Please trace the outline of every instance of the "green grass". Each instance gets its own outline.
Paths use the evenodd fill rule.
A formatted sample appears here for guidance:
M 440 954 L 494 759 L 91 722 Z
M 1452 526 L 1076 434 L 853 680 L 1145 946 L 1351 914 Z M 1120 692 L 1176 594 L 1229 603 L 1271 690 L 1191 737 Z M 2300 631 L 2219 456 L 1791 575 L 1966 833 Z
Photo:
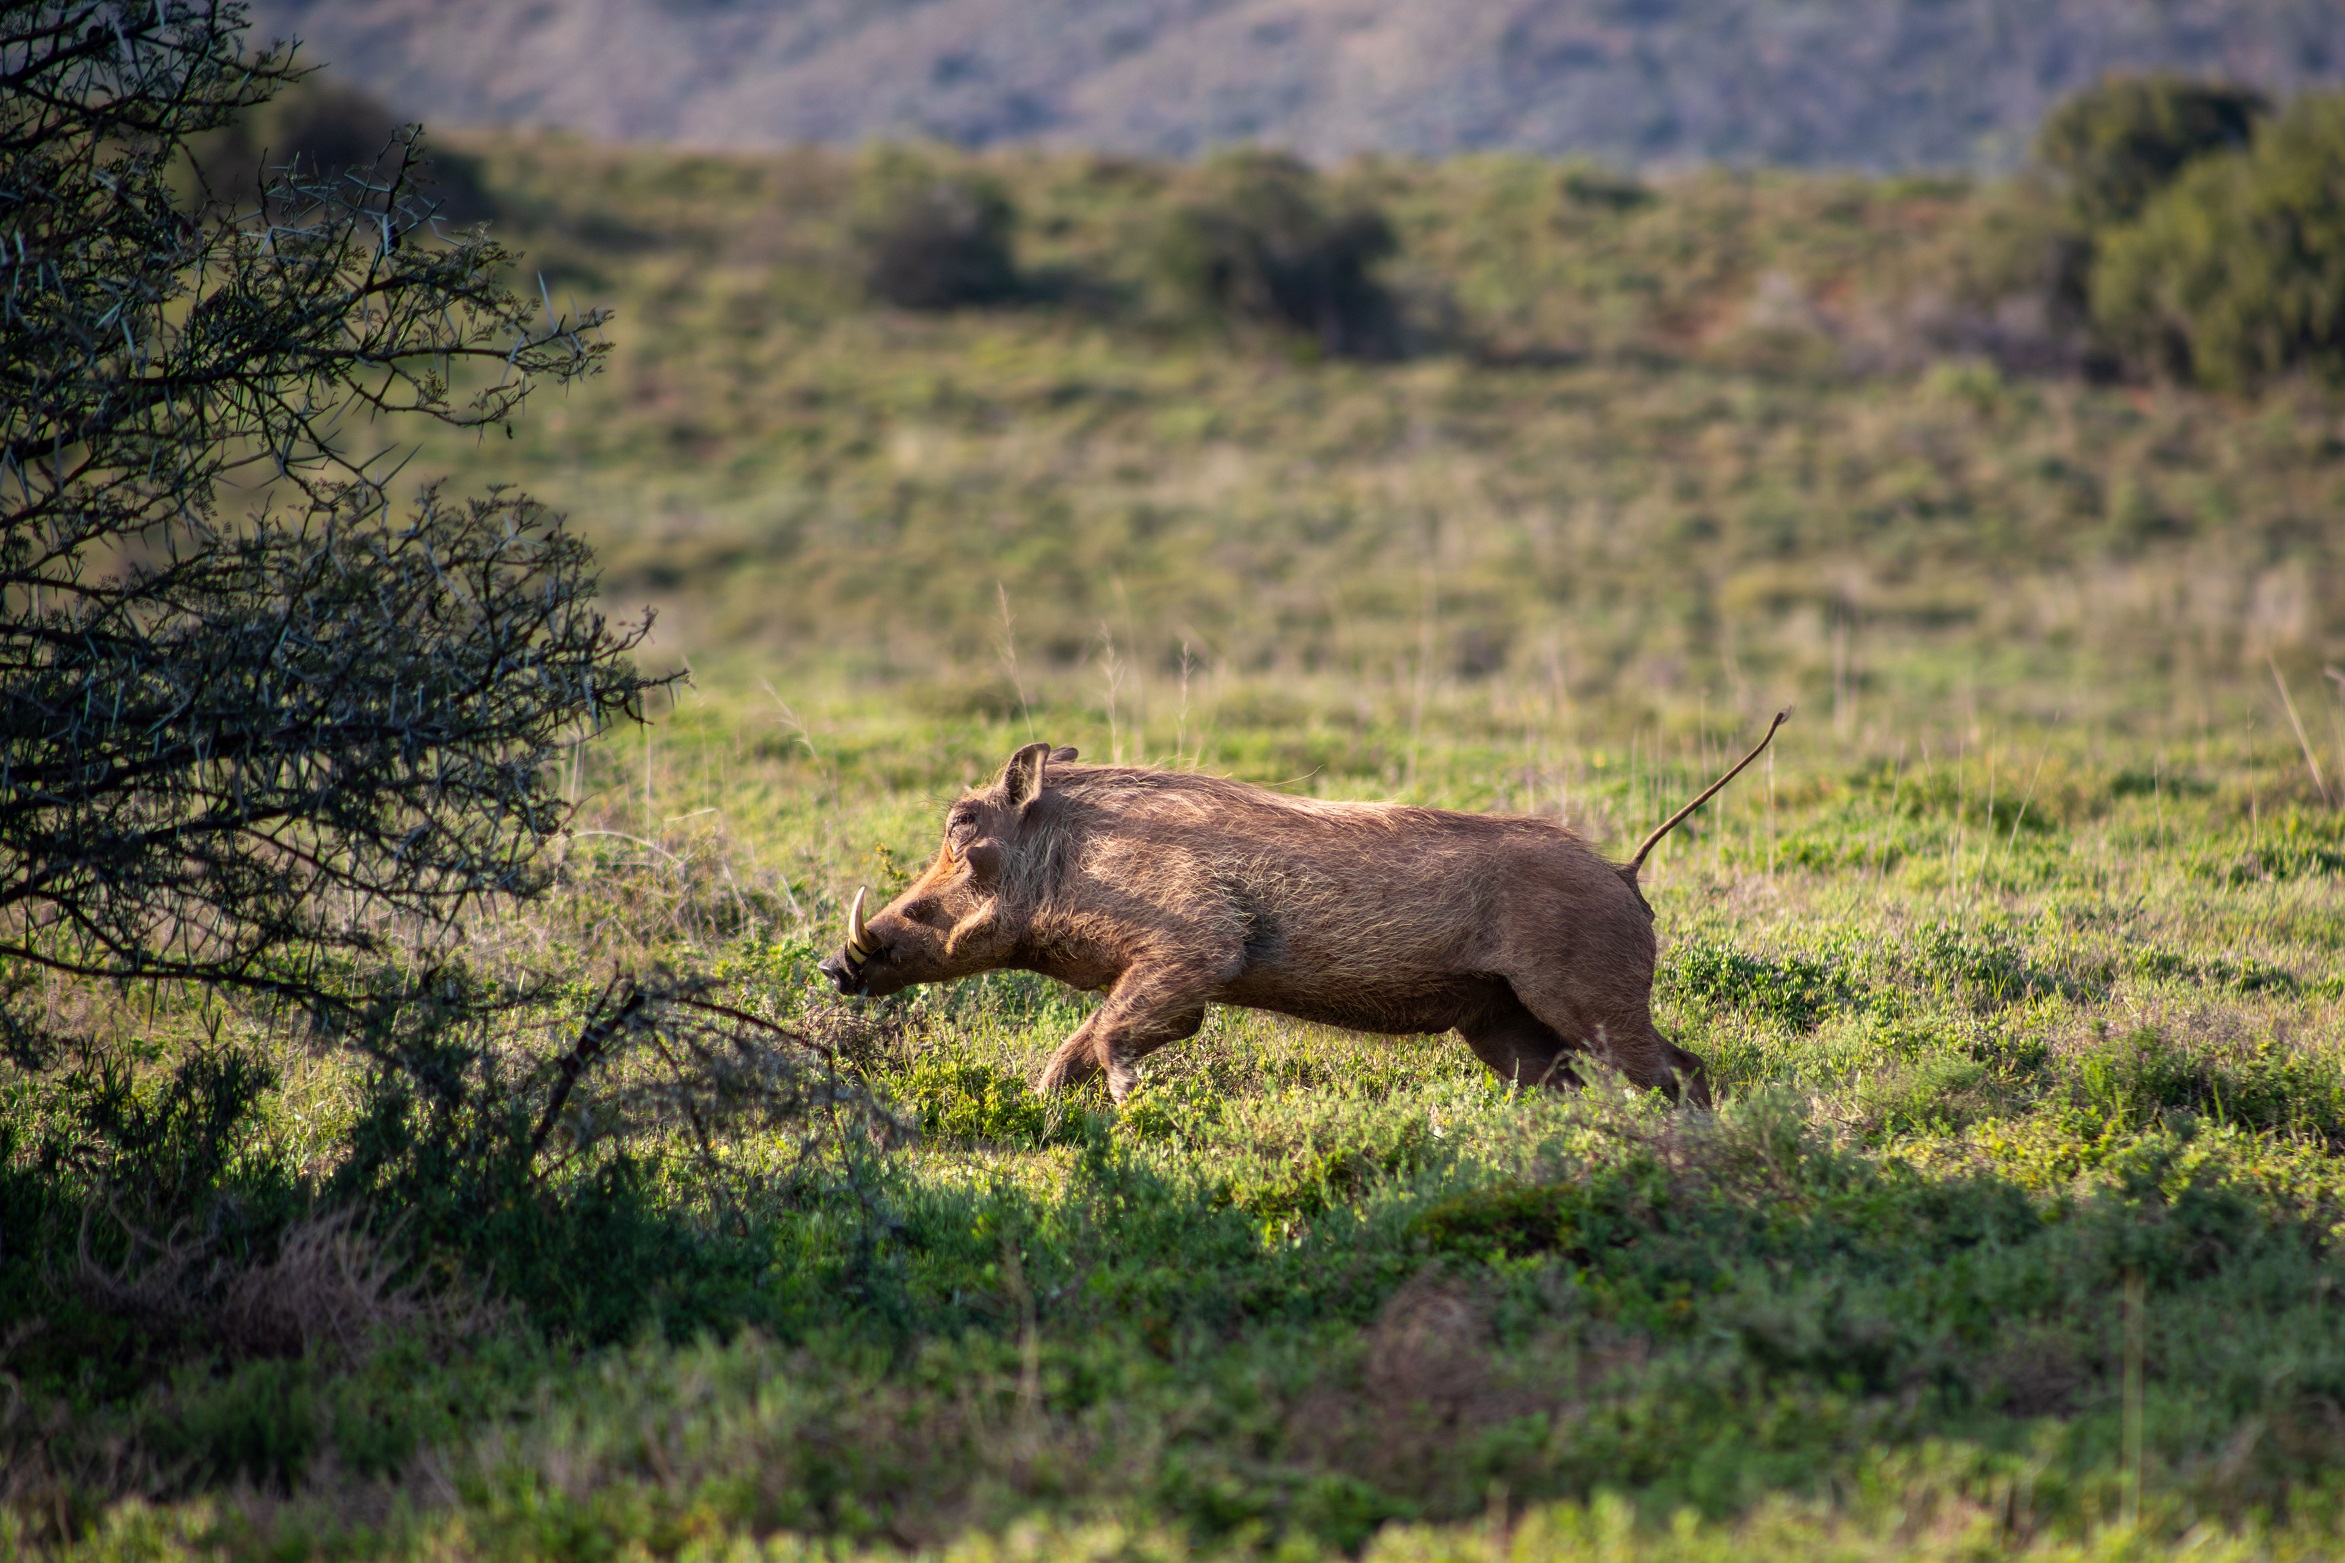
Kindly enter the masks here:
M 715 1547 L 751 1535 L 876 1547 L 1168 1553 L 1374 1547 L 1380 1556 L 1481 1556 L 1502 1510 L 1524 1557 L 1576 1557 L 1627 1525 L 1644 1557 L 1973 1555 L 1995 1546 L 2122 1548 L 2124 1275 L 2145 1277 L 2142 1556 L 2188 1534 L 2329 1536 L 2345 1356 L 2331 1233 L 2345 1216 L 2342 820 L 2307 803 L 2277 746 L 2177 745 L 2147 793 L 2105 739 L 2063 728 L 1982 739 L 1948 791 L 1796 727 L 1772 778 L 1760 771 L 1662 852 L 1651 891 L 1665 939 L 1660 1018 L 1716 1069 L 1727 1103 L 1714 1118 L 1676 1113 L 1606 1083 L 1563 1100 L 1508 1091 L 1451 1039 L 1364 1039 L 1231 1011 L 1158 1059 L 1120 1116 L 1093 1095 L 1047 1106 L 1023 1085 L 1089 1002 L 1012 974 L 869 1005 L 859 1067 L 922 1134 L 887 1160 L 871 1206 L 836 1190 L 751 1207 L 746 1225 L 712 1225 L 686 1169 L 648 1146 L 638 1205 L 612 1205 L 576 1289 L 629 1305 L 575 1308 L 551 1337 L 511 1312 L 431 1347 L 392 1345 L 354 1362 L 193 1363 L 163 1383 L 76 1393 L 62 1364 L 26 1381 L 78 1457 L 111 1441 L 149 1458 L 141 1510 L 70 1460 L 94 1556 L 130 1555 L 150 1532 L 243 1555 L 343 1551 L 531 1557 Z M 643 741 L 605 745 L 580 771 L 588 825 L 659 843 L 580 836 L 561 896 L 475 933 L 485 959 L 549 959 L 589 980 L 615 961 L 696 959 L 773 1014 L 826 1024 L 812 969 L 851 887 L 918 860 L 948 793 L 1024 737 L 1024 723 L 901 718 L 863 694 L 803 704 L 788 727 L 765 696 L 709 676 Z M 1697 779 L 1690 757 L 1649 776 L 1470 739 L 1474 711 L 1438 706 L 1420 722 L 1417 796 L 1488 807 L 1493 770 L 1624 835 Z M 333 1070 L 295 1080 L 275 1130 L 286 1159 L 331 1149 Z M 1204 727 L 1227 770 L 1281 781 L 1280 730 Z M 1991 756 L 2000 775 L 2041 771 L 2025 822 L 1973 796 Z M 1104 713 L 1063 703 L 1036 717 L 1052 738 L 1103 745 Z M 1402 742 L 1412 711 L 1372 712 L 1359 753 Z M 1373 795 L 1380 772 L 1321 770 L 1306 790 Z
M 2345 711 L 2317 670 L 2342 652 L 2335 405 L 2294 390 L 2253 404 L 1951 369 L 1857 373 L 1841 337 L 1758 332 L 1742 312 L 1769 269 L 1829 300 L 1890 299 L 2002 195 L 1960 187 L 1703 177 L 1616 202 L 1524 161 L 1363 167 L 1408 235 L 1412 287 L 1449 293 L 1472 329 L 1418 361 L 1364 366 L 1192 336 L 1150 316 L 1126 241 L 1178 172 L 1080 160 L 1005 162 L 1027 215 L 1027 270 L 1076 276 L 1054 302 L 917 321 L 850 307 L 833 253 L 849 174 L 829 158 L 675 159 L 542 142 L 490 147 L 490 170 L 557 280 L 623 308 L 612 374 L 496 442 L 426 448 L 421 467 L 520 479 L 574 510 L 698 676 L 651 725 L 584 750 L 566 780 L 582 809 L 555 894 L 463 929 L 470 964 L 563 979 L 541 1017 L 570 1025 L 613 970 L 702 969 L 743 1005 L 823 1035 L 919 1135 L 857 1171 L 758 1181 L 783 1141 L 742 1137 L 714 1177 L 677 1141 L 639 1134 L 575 1180 L 450 1228 L 426 1189 L 382 1225 L 423 1302 L 371 1345 L 288 1360 L 177 1346 L 74 1289 L 72 1224 L 16 1235 L 107 1169 L 40 1157 L 70 1103 L 8 1077 L 4 1329 L 7 1542 L 79 1557 L 1300 1557 L 1595 1559 L 2322 1557 L 2338 1546 L 2345 1463 L 2345 819 L 2322 798 L 2272 685 L 2278 666 L 2331 788 L 2345 770 Z M 1713 1066 L 1721 1110 L 1681 1114 L 1605 1080 L 1567 1098 L 1512 1092 L 1451 1038 L 1362 1038 L 1231 1011 L 1150 1062 L 1136 1100 L 1040 1102 L 1024 1085 L 1092 1001 L 1015 974 L 842 1007 L 812 977 L 857 885 L 896 887 L 933 851 L 944 802 L 1032 737 L 1314 793 L 1565 816 L 1618 856 L 1794 699 L 1779 750 L 1655 855 L 1661 1024 Z M 228 1244 L 328 1191 L 363 1097 L 355 1065 L 265 1018 L 57 989 L 123 1051 L 150 1108 L 176 1059 L 251 1045 L 278 1084 L 221 1166 L 207 1233 Z M 2139 1427 L 2126 1414 L 2127 1277 L 2141 1282 Z

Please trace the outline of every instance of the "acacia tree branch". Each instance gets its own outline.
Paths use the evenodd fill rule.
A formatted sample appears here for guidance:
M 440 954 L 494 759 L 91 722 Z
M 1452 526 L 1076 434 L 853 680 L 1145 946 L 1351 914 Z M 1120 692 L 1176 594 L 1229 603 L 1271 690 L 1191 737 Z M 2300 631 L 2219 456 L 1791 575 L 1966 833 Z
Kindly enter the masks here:
M 643 990 L 631 982 L 625 983 L 626 996 L 616 1009 L 608 1008 L 611 995 L 623 981 L 615 976 L 597 1001 L 575 1045 L 556 1061 L 556 1078 L 529 1142 L 533 1153 L 540 1151 L 581 1079 L 598 1060 L 611 1040 L 639 1014 L 647 1001 Z
M 640 716 L 645 692 L 666 682 L 633 666 L 646 625 L 614 629 L 595 612 L 592 558 L 560 519 L 516 493 L 454 503 L 427 488 L 413 513 L 395 515 L 387 497 L 398 454 L 345 443 L 376 414 L 415 414 L 465 427 L 510 419 L 536 385 L 594 372 L 601 315 L 545 316 L 503 281 L 517 259 L 476 228 L 444 236 L 416 186 L 424 150 L 414 129 L 393 135 L 371 174 L 285 166 L 265 175 L 253 202 L 189 206 L 172 180 L 191 135 L 218 127 L 302 74 L 287 49 L 244 55 L 244 8 L 227 0 L 0 0 L 0 968 L 15 963 L 87 977 L 168 975 L 319 1007 L 350 1003 L 348 958 L 378 949 L 394 917 L 439 931 L 483 895 L 531 893 L 547 882 L 536 855 L 568 816 L 546 768 L 578 731 Z M 278 505 L 246 519 L 218 515 L 223 482 L 267 470 Z M 0 969 L 0 1033 L 34 1034 L 7 1006 Z M 499 370 L 458 400 L 467 365 Z

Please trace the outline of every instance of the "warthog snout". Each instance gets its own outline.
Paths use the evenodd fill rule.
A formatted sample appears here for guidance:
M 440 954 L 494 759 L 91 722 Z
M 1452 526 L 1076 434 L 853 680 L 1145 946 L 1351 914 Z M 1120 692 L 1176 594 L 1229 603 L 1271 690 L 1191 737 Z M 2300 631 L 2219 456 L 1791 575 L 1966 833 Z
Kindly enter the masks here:
M 818 962 L 817 970 L 834 985 L 842 996 L 854 996 L 862 991 L 861 975 L 842 953 L 833 954 Z

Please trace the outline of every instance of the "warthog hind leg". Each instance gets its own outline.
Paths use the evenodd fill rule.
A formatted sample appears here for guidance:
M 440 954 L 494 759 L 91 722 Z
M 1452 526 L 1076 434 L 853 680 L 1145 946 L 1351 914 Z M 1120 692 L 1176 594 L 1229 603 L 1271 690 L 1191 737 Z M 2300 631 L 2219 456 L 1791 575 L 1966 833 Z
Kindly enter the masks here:
M 1479 1013 L 1462 1020 L 1456 1029 L 1472 1050 L 1497 1076 L 1523 1088 L 1543 1086 L 1553 1089 L 1577 1088 L 1581 1078 L 1568 1066 L 1568 1057 L 1576 1048 L 1530 1012 L 1508 991 Z
M 1524 1007 L 1559 1035 L 1577 1041 L 1640 1088 L 1659 1089 L 1674 1100 L 1682 1096 L 1695 1105 L 1708 1106 L 1710 1099 L 1702 1061 L 1662 1037 L 1652 1022 L 1648 998 L 1649 972 L 1643 983 L 1591 984 L 1577 990 L 1572 975 L 1542 972 L 1512 979 Z

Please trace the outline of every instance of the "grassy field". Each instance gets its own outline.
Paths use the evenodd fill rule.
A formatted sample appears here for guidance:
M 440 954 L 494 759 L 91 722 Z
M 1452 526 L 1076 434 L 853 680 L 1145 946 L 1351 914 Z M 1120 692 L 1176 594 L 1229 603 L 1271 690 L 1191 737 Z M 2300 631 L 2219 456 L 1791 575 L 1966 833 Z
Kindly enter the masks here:
M 1028 303 L 933 319 L 855 305 L 837 251 L 853 165 L 823 156 L 729 162 L 520 141 L 482 150 L 550 287 L 617 304 L 612 372 L 499 439 L 426 445 L 415 470 L 518 481 L 572 511 L 696 677 L 653 722 L 578 753 L 558 892 L 464 930 L 472 970 L 554 975 L 530 1022 L 572 1035 L 614 971 L 694 970 L 726 1000 L 835 1048 L 840 1096 L 885 1104 L 816 1144 L 802 1122 L 704 1147 L 628 1105 L 657 1069 L 626 1063 L 562 1125 L 569 1156 L 524 1194 L 469 1205 L 420 1179 L 367 1230 L 318 1222 L 367 1101 L 363 1064 L 259 1017 L 74 992 L 147 1108 L 101 1154 L 56 1149 L 78 1084 L 8 1083 L 6 1543 L 77 1557 L 1370 1557 L 1383 1560 L 2329 1557 L 2345 1537 L 2345 813 L 2345 693 L 2339 405 L 2308 389 L 2248 402 L 2018 375 L 1916 352 L 1919 297 L 1957 298 L 2018 196 L 1949 186 L 1706 177 L 1647 191 L 1522 161 L 1354 169 L 1395 216 L 1425 353 L 1375 365 L 1201 331 L 1154 314 L 1133 236 L 1179 171 L 1088 161 L 1000 160 L 1025 212 Z M 1658 1017 L 1721 1083 L 1718 1113 L 1679 1112 L 1606 1081 L 1564 1098 L 1510 1090 L 1452 1038 L 1360 1038 L 1229 1011 L 1152 1061 L 1135 1102 L 1039 1101 L 1024 1084 L 1091 1002 L 1020 974 L 845 1006 L 813 978 L 855 887 L 896 888 L 933 852 L 944 803 L 1031 737 L 1313 793 L 1563 816 L 1618 855 L 1794 700 L 1778 752 L 1660 850 L 1646 878 L 1664 941 Z M 227 1194 L 162 1243 L 231 1257 L 245 1211 L 279 1211 L 352 1307 L 292 1350 L 185 1345 L 154 1255 L 110 1259 L 101 1190 L 174 1163 L 168 1067 L 191 1056 L 252 1058 L 276 1082 L 210 1173 Z
M 1123 667 L 1152 700 L 1182 668 L 1369 687 L 1512 678 L 1607 708 L 1610 724 L 1731 694 L 1746 715 L 1789 688 L 1836 690 L 1841 723 L 1864 720 L 1868 689 L 2095 721 L 2122 715 L 2185 725 L 2274 653 L 2301 680 L 2345 653 L 2338 406 L 2318 393 L 2282 389 L 2251 405 L 2166 389 L 2008 376 L 1962 341 L 2050 352 L 2012 324 L 2044 312 L 2043 254 L 2061 232 L 2039 198 L 1999 187 L 1715 174 L 1653 188 L 1523 159 L 1364 165 L 1330 181 L 1329 202 L 1373 201 L 1401 235 L 1391 290 L 1425 352 L 1399 364 L 1322 360 L 1307 344 L 1198 327 L 1169 312 L 1151 278 L 1151 234 L 1199 175 L 1107 160 L 1002 157 L 979 165 L 1019 198 L 1026 303 L 924 316 L 860 307 L 849 240 L 857 165 L 828 153 L 767 160 L 694 159 L 532 140 L 484 151 L 550 297 L 613 304 L 611 372 L 496 439 L 427 443 L 416 470 L 519 483 L 571 512 L 602 549 L 616 600 L 662 602 L 669 655 L 742 652 L 888 684 L 944 709 L 1002 709 L 1021 673 Z

